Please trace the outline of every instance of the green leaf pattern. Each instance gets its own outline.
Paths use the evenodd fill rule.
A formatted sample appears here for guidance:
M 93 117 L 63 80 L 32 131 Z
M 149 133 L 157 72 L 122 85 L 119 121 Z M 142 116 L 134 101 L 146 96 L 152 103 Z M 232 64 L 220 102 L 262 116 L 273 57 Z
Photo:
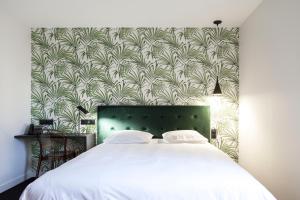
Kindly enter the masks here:
M 234 159 L 238 160 L 238 112 L 239 64 L 238 56 L 239 40 L 239 28 L 102 28 L 34 28 L 31 35 L 32 41 L 32 76 L 31 113 L 33 123 L 42 118 L 53 118 L 55 122 L 55 128 L 67 132 L 75 131 L 78 120 L 76 106 L 80 104 L 92 113 L 85 118 L 96 118 L 96 106 L 102 105 L 211 105 L 212 115 L 212 126 L 218 128 L 219 138 L 212 142 Z M 224 96 L 217 99 L 211 96 L 214 87 L 218 75 Z

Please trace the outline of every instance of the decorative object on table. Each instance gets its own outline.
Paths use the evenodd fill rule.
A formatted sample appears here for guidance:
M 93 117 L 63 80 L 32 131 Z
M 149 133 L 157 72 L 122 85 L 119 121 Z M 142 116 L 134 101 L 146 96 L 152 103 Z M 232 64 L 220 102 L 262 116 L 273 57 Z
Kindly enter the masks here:
M 42 125 L 38 125 L 30 124 L 28 130 L 27 134 L 30 135 L 35 135 L 42 134 L 43 132 L 43 127 Z
M 78 117 L 79 121 L 78 126 L 78 131 L 77 129 L 78 133 L 80 133 L 80 129 L 81 119 L 81 112 L 85 114 L 85 115 L 89 113 L 88 110 L 87 110 L 80 105 L 76 107 L 78 110 Z

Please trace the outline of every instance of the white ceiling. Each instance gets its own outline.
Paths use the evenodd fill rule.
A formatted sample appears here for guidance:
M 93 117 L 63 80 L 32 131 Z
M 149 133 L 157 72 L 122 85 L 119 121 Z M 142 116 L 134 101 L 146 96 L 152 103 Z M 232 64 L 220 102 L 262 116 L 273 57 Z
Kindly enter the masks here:
M 240 26 L 252 12 L 263 0 L 0 0 L 0 12 L 6 12 L 25 24 L 32 27 L 83 27 L 92 26 L 97 27 L 101 26 L 116 27 L 124 26 L 127 27 L 151 26 L 170 27 L 170 26 L 179 27 L 212 26 L 212 21 L 216 19 L 222 19 L 224 22 L 223 26 Z

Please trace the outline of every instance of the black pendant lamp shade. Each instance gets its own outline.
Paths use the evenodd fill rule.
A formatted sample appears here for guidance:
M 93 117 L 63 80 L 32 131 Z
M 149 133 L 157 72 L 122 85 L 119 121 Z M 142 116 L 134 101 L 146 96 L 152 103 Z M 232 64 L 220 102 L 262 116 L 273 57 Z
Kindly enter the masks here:
M 217 77 L 216 83 L 213 93 L 213 95 L 222 95 L 222 93 L 218 78 L 218 75 Z

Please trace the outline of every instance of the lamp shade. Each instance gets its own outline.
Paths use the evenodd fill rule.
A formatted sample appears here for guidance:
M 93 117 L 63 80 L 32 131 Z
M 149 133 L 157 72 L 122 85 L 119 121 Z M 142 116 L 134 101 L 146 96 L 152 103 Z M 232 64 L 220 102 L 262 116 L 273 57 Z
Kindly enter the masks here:
M 76 107 L 78 108 L 77 109 L 85 114 L 89 113 L 87 110 L 80 105 Z
M 222 93 L 218 78 L 218 75 L 217 77 L 216 83 L 213 93 L 213 95 L 222 95 Z

